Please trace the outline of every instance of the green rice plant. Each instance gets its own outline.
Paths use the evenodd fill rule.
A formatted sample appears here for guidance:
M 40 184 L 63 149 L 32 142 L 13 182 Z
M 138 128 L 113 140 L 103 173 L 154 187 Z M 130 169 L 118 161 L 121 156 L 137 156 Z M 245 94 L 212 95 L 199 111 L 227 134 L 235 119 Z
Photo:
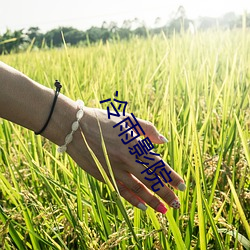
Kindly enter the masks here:
M 99 101 L 108 97 L 118 90 L 120 99 L 128 101 L 129 105 L 126 111 L 138 117 L 150 120 L 169 140 L 168 145 L 155 145 L 155 149 L 185 180 L 188 189 L 183 193 L 175 191 L 182 203 L 179 212 L 170 208 L 166 215 L 162 215 L 149 208 L 146 213 L 134 208 L 120 197 L 114 179 L 109 180 L 94 154 L 92 155 L 107 184 L 100 183 L 78 167 L 68 155 L 59 156 L 54 145 L 43 138 L 0 118 L 0 249 L 178 249 L 249 249 L 250 191 L 249 167 L 250 163 L 249 145 L 250 137 L 250 34 L 244 29 L 228 31 L 210 31 L 194 34 L 183 33 L 168 38 L 164 35 L 152 36 L 142 39 L 135 37 L 128 41 L 110 41 L 81 48 L 65 47 L 60 49 L 32 51 L 32 46 L 24 53 L 4 55 L 0 59 L 23 72 L 35 80 L 51 88 L 54 79 L 58 79 L 64 84 L 63 93 L 74 99 L 82 98 L 88 107 L 100 107 Z M 112 168 L 106 156 L 109 175 L 112 176 Z M 102 138 L 102 149 L 106 151 L 105 142 Z

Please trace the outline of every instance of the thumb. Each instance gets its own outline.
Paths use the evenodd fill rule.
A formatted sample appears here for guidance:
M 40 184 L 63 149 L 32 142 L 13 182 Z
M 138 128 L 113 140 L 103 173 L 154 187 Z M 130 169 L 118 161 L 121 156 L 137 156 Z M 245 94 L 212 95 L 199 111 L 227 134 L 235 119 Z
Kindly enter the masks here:
M 160 134 L 156 128 L 151 122 L 136 118 L 143 129 L 145 133 L 144 137 L 149 137 L 150 140 L 154 143 L 159 144 L 166 143 L 169 141 L 161 134 Z

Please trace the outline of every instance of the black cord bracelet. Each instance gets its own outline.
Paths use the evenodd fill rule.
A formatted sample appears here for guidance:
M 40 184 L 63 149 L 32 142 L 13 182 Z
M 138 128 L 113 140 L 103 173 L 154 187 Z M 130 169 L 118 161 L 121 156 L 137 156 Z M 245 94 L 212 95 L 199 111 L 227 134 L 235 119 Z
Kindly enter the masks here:
M 39 132 L 35 132 L 36 135 L 38 135 L 42 133 L 46 128 L 49 123 L 50 120 L 54 110 L 56 103 L 60 90 L 62 87 L 61 83 L 57 80 L 56 79 L 55 84 L 56 89 L 54 98 L 50 112 L 47 120 L 43 127 Z

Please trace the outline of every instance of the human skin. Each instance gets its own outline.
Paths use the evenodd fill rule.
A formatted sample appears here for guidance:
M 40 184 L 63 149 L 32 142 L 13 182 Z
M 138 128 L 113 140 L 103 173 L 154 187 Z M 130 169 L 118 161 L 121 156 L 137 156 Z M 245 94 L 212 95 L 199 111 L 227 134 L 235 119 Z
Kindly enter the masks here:
M 129 153 L 128 147 L 132 147 L 138 142 L 138 138 L 125 146 L 119 137 L 119 126 L 114 128 L 112 127 L 125 118 L 112 116 L 108 120 L 107 111 L 94 108 L 84 107 L 84 115 L 80 122 L 80 128 L 74 133 L 73 140 L 67 147 L 67 152 L 77 164 L 79 166 L 98 180 L 104 181 L 83 139 L 82 134 L 84 134 L 88 144 L 95 154 L 109 177 L 109 173 L 102 147 L 100 131 L 98 124 L 99 121 L 108 155 L 120 194 L 129 202 L 140 209 L 145 210 L 147 204 L 157 211 L 163 213 L 167 211 L 164 201 L 171 207 L 179 209 L 180 205 L 178 198 L 172 190 L 166 185 L 156 192 L 157 196 L 150 190 L 154 181 L 150 181 L 146 180 L 141 172 L 146 169 L 144 165 L 135 162 L 135 156 Z M 0 117 L 6 119 L 35 132 L 39 131 L 43 126 L 49 114 L 55 91 L 36 82 L 20 72 L 0 61 Z M 76 114 L 78 110 L 76 102 L 60 93 L 52 116 L 47 127 L 41 135 L 59 146 L 64 144 L 65 136 L 71 132 L 71 125 L 76 119 Z M 144 137 L 148 137 L 152 142 L 157 144 L 164 143 L 165 139 L 161 136 L 152 123 L 137 118 L 145 133 Z M 171 171 L 171 176 L 172 180 L 169 184 L 175 188 L 184 191 L 186 187 L 182 178 L 165 162 L 166 170 Z M 159 156 L 153 156 L 157 162 L 161 159 Z M 131 116 L 126 113 L 126 117 Z

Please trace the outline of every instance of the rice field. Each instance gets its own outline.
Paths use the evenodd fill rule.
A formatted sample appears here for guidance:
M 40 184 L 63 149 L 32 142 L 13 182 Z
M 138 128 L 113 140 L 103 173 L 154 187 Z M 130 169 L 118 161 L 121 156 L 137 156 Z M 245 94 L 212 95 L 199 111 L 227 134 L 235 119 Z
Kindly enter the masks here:
M 169 143 L 164 145 L 155 145 L 155 149 L 185 180 L 187 187 L 184 193 L 176 191 L 181 203 L 180 210 L 169 209 L 165 216 L 149 208 L 145 213 L 133 207 L 117 195 L 111 187 L 99 182 L 76 166 L 69 156 L 57 154 L 55 145 L 32 132 L 4 120 L 0 120 L 0 249 L 7 249 L 127 249 L 163 250 L 206 249 L 250 249 L 250 62 L 250 32 L 244 29 L 231 31 L 209 31 L 192 35 L 185 33 L 167 38 L 163 35 L 150 37 L 146 39 L 133 38 L 129 41 L 116 41 L 79 48 L 64 47 L 60 49 L 32 51 L 30 47 L 25 53 L 0 56 L 0 60 L 16 68 L 35 80 L 52 88 L 55 79 L 59 79 L 64 86 L 62 92 L 73 99 L 83 98 L 86 106 L 101 108 L 99 101 L 112 96 L 115 91 L 119 91 L 119 99 L 129 102 L 126 111 L 154 123 L 158 130 L 168 138 Z

